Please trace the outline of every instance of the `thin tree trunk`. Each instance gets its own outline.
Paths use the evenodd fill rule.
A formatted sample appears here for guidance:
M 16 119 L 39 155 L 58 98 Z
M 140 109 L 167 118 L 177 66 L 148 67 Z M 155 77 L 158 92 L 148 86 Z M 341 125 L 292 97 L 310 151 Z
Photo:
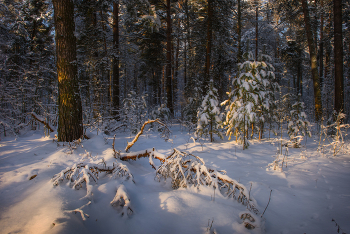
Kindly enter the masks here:
M 323 11 L 324 3 L 323 1 L 325 0 L 321 0 L 321 13 L 320 30 L 320 37 L 319 54 L 319 58 L 320 64 L 319 62 L 320 68 L 319 67 L 320 73 L 320 84 L 321 90 L 322 90 L 324 78 L 324 70 L 323 72 L 324 66 L 324 41 L 323 43 L 324 37 L 324 13 Z
M 57 64 L 58 88 L 59 92 L 58 103 L 59 118 L 58 125 L 58 141 L 65 141 L 70 142 L 80 138 L 83 134 L 82 111 L 81 99 L 80 99 L 77 75 L 76 52 L 76 39 L 74 35 L 75 28 L 74 19 L 74 5 L 72 0 L 53 0 L 54 11 L 55 29 Z
M 258 7 L 258 3 L 256 0 L 256 23 L 255 27 L 256 25 L 255 32 L 255 40 L 256 44 L 255 49 L 255 59 L 257 62 L 258 58 L 258 13 L 259 9 Z
M 119 80 L 120 76 L 119 71 L 119 0 L 116 0 L 113 5 L 113 54 L 114 52 L 113 61 L 113 114 L 116 118 L 118 121 L 119 117 L 120 99 L 119 84 Z
M 172 93 L 172 55 L 171 51 L 172 45 L 172 35 L 171 37 L 172 32 L 171 11 L 171 7 L 170 0 L 167 0 L 166 13 L 167 11 L 167 20 L 166 18 L 167 24 L 167 55 L 166 74 L 166 87 L 167 107 L 168 107 L 171 114 L 172 116 L 174 112 L 173 106 Z
M 334 109 L 338 112 L 336 113 L 344 112 L 344 91 L 343 68 L 343 52 L 342 29 L 342 0 L 335 0 L 333 1 L 334 5 L 334 62 L 335 70 L 335 92 Z
M 212 6 L 212 0 L 208 0 L 208 9 L 207 33 L 207 37 L 206 54 L 205 73 L 205 79 L 203 85 L 203 93 L 207 94 L 206 93 L 210 79 L 210 64 L 211 56 L 212 38 L 212 19 L 213 15 Z
M 321 96 L 320 81 L 318 71 L 317 61 L 317 57 L 315 49 L 315 45 L 312 34 L 311 27 L 309 12 L 307 4 L 307 0 L 302 0 L 302 4 L 304 16 L 305 27 L 309 49 L 311 64 L 311 70 L 313 82 L 314 90 L 315 113 L 315 118 L 318 123 L 321 119 L 322 115 L 322 105 Z
M 240 0 L 237 0 L 237 6 L 238 20 L 237 24 L 238 44 L 238 56 L 237 54 L 238 59 L 238 63 L 240 63 L 242 58 L 242 50 L 241 46 L 242 28 L 241 9 L 241 5 Z

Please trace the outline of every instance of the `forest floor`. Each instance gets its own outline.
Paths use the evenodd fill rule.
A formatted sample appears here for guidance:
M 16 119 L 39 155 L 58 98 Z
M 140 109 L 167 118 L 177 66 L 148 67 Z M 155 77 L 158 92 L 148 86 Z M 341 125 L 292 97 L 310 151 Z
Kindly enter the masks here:
M 274 234 L 315 233 L 350 233 L 350 155 L 340 154 L 335 157 L 330 154 L 321 154 L 316 151 L 318 143 L 316 138 L 308 138 L 306 146 L 296 149 L 289 149 L 287 164 L 280 170 L 275 170 L 269 165 L 276 157 L 278 144 L 274 139 L 252 140 L 249 149 L 243 151 L 241 146 L 232 141 L 220 140 L 212 143 L 205 141 L 194 143 L 187 131 L 182 131 L 178 125 L 173 125 L 171 138 L 166 142 L 155 132 L 149 132 L 142 135 L 130 151 L 134 152 L 154 147 L 162 154 L 168 155 L 176 148 L 196 155 L 204 159 L 206 166 L 219 170 L 227 170 L 227 175 L 250 189 L 250 196 L 254 198 L 261 215 L 266 210 L 260 223 L 252 231 L 245 228 L 239 216 L 240 212 L 245 211 L 246 207 L 234 200 L 223 196 L 209 187 L 172 189 L 170 183 L 155 181 L 155 171 L 149 164 L 148 159 L 144 158 L 134 161 L 123 161 L 133 175 L 135 183 L 121 178 L 114 178 L 110 175 L 101 176 L 96 183 L 91 181 L 92 191 L 91 204 L 86 196 L 87 191 L 84 185 L 80 190 L 73 189 L 64 181 L 57 186 L 53 186 L 52 177 L 66 168 L 84 161 L 99 162 L 103 161 L 110 166 L 117 161 L 113 156 L 112 142 L 114 137 L 90 134 L 90 140 L 85 140 L 75 149 L 71 149 L 67 146 L 58 145 L 53 139 L 54 133 L 49 138 L 38 132 L 33 132 L 17 138 L 3 138 L 0 142 L 0 233 L 168 233 L 218 233 L 269 233 Z M 124 185 L 129 195 L 133 214 L 121 216 L 121 208 L 110 206 L 120 184 Z M 115 148 L 122 151 L 135 135 L 122 132 L 117 134 Z M 73 211 L 80 207 L 85 216 Z

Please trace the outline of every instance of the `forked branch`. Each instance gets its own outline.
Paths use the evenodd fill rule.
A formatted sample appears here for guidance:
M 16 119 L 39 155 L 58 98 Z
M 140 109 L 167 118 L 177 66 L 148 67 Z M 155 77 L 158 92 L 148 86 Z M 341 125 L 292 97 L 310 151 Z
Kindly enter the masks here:
M 156 120 L 149 120 L 145 122 L 141 128 L 141 129 L 137 134 L 133 140 L 132 142 L 128 142 L 128 143 L 125 149 L 125 152 L 129 152 L 127 151 L 135 144 L 138 139 L 142 134 L 146 125 L 151 123 L 155 123 L 155 122 L 163 126 L 164 127 L 166 132 L 170 132 L 170 131 L 166 124 L 162 122 L 158 119 L 154 119 Z

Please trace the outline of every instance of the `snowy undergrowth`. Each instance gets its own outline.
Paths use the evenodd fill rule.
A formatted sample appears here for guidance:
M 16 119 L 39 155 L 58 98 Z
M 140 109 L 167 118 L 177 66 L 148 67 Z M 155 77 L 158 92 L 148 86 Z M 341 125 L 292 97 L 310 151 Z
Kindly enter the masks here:
M 267 208 L 263 216 L 265 220 L 261 227 L 249 230 L 245 226 L 243 220 L 251 220 L 254 216 L 248 218 L 246 206 L 209 186 L 200 185 L 199 190 L 195 184 L 188 184 L 187 188 L 172 189 L 171 177 L 160 183 L 155 179 L 156 172 L 149 164 L 149 159 L 122 162 L 115 159 L 111 148 L 112 138 L 105 142 L 103 135 L 92 136 L 90 140 L 84 140 L 71 154 L 67 147 L 59 146 L 49 138 L 45 138 L 36 134 L 15 139 L 8 138 L 0 142 L 0 233 L 115 233 L 223 233 L 262 233 L 264 228 L 267 233 L 337 233 L 335 222 L 348 234 L 350 227 L 348 220 L 350 213 L 350 191 L 346 185 L 350 183 L 350 156 L 341 152 L 336 157 L 317 152 L 318 138 L 309 139 L 307 145 L 297 149 L 290 148 L 288 154 L 288 166 L 281 171 L 266 170 L 268 164 L 274 160 L 276 149 L 269 140 L 258 141 L 252 139 L 250 148 L 244 151 L 234 142 L 220 141 L 213 143 L 206 141 L 202 145 L 195 143 L 186 144 L 189 132 L 182 132 L 175 125 L 172 129 L 172 141 L 165 142 L 156 134 L 142 135 L 130 152 L 138 152 L 154 146 L 161 155 L 171 155 L 173 148 L 200 157 L 208 171 L 212 169 L 218 172 L 226 170 L 228 178 L 235 178 L 238 184 L 243 185 L 249 197 L 253 198 L 257 209 L 262 212 Z M 115 178 L 112 173 L 98 173 L 97 184 L 92 178 L 89 182 L 92 186 L 92 200 L 87 197 L 86 181 L 79 190 L 70 187 L 75 183 L 66 178 L 61 181 L 59 186 L 52 186 L 52 177 L 69 167 L 83 163 L 81 169 L 98 165 L 100 169 L 113 166 L 115 162 L 123 163 L 132 174 L 135 183 L 118 176 Z M 116 149 L 123 149 L 132 139 L 120 133 L 116 138 Z M 158 169 L 161 163 L 153 157 L 154 166 Z M 128 207 L 132 210 L 131 216 Z

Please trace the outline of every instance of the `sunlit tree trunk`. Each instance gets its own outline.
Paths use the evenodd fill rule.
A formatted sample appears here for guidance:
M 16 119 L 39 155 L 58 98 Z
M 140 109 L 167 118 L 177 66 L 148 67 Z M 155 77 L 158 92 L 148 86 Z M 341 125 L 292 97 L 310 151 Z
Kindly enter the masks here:
M 322 114 L 322 106 L 321 95 L 320 82 L 317 63 L 317 56 L 315 48 L 315 43 L 313 37 L 310 20 L 309 12 L 307 2 L 307 0 L 302 0 L 302 4 L 304 16 L 305 28 L 306 31 L 309 50 L 311 63 L 311 70 L 313 82 L 314 90 L 315 113 L 315 118 L 317 122 L 321 120 Z
M 82 108 L 79 92 L 77 73 L 76 43 L 76 39 L 74 35 L 75 28 L 74 19 L 74 5 L 72 0 L 53 0 L 54 12 L 56 44 L 57 65 L 58 87 L 59 92 L 58 103 L 59 118 L 58 125 L 58 140 L 70 142 L 79 138 L 83 135 Z

